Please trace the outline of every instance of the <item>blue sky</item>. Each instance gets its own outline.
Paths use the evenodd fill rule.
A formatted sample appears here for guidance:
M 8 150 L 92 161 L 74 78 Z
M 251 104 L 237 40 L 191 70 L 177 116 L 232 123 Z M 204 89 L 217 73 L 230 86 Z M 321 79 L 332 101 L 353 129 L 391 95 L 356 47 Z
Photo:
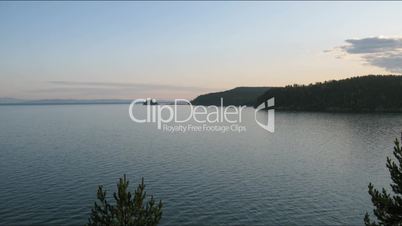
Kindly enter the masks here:
M 368 74 L 402 74 L 401 36 L 402 2 L 0 2 L 0 97 L 10 97 L 34 99 L 51 98 L 136 98 L 152 96 L 158 98 L 192 98 L 201 93 L 231 88 L 238 86 L 279 86 L 296 83 L 301 84 Z M 379 45 L 375 52 L 366 50 Z

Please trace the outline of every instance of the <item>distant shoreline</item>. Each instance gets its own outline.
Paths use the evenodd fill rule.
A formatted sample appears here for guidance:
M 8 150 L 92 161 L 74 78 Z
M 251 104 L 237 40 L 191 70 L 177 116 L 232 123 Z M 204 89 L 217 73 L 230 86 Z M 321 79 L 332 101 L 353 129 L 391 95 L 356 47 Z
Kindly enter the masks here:
M 55 105 L 110 105 L 129 104 L 132 102 L 122 103 L 124 102 L 118 103 L 108 103 L 104 102 L 106 103 L 0 103 L 0 106 L 38 106 Z
M 56 105 L 128 105 L 132 103 L 132 101 L 124 101 L 120 102 L 64 102 L 48 102 L 50 103 L 44 102 L 37 102 L 31 103 L 27 102 L 19 103 L 0 103 L 0 106 L 37 106 Z M 171 102 L 160 102 L 161 105 L 172 105 L 175 103 Z M 135 105 L 142 106 L 144 105 L 139 103 Z M 185 104 L 179 104 L 181 106 Z
M 364 111 L 338 110 L 309 110 L 303 109 L 299 110 L 291 109 L 278 108 L 274 108 L 276 112 L 287 113 L 318 113 L 341 114 L 400 114 L 402 113 L 402 109 L 400 110 L 391 110 L 371 111 L 370 110 Z M 51 106 L 74 105 L 127 105 L 131 103 L 131 102 L 118 103 L 116 102 L 112 103 L 108 103 L 104 102 L 106 103 L 0 103 L 0 107 L 3 106 Z M 246 108 L 251 108 L 255 109 L 254 107 L 250 106 L 246 106 Z M 143 104 L 138 104 L 138 106 L 142 106 L 147 107 L 143 105 L 141 105 Z M 166 105 L 172 105 L 170 104 L 163 104 Z M 185 105 L 179 105 L 182 106 L 187 106 Z M 212 106 L 216 106 L 214 105 L 209 105 Z

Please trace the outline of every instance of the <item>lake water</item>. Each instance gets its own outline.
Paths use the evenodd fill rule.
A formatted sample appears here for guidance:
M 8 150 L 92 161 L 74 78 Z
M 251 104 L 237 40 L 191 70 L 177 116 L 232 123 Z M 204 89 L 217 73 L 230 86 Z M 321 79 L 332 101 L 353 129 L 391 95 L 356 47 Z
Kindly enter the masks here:
M 392 156 L 393 140 L 400 135 L 402 128 L 402 114 L 283 113 L 276 112 L 276 133 L 270 133 L 258 127 L 254 121 L 254 109 L 246 109 L 243 122 L 248 131 L 241 133 L 195 132 L 170 134 L 156 129 L 155 125 L 133 123 L 129 118 L 127 105 L 55 105 L 51 106 L 0 106 L 0 225 L 80 225 L 85 224 L 96 196 L 97 185 L 104 184 L 111 196 L 118 178 L 125 173 L 131 181 L 132 189 L 144 177 L 148 192 L 164 202 L 162 225 L 337 225 L 346 224 L 361 225 L 365 211 L 371 211 L 370 197 L 367 193 L 367 186 L 370 181 L 377 187 L 384 186 L 388 188 L 389 176 L 385 164 L 386 156 Z M 145 106 L 136 106 L 135 111 L 144 112 Z

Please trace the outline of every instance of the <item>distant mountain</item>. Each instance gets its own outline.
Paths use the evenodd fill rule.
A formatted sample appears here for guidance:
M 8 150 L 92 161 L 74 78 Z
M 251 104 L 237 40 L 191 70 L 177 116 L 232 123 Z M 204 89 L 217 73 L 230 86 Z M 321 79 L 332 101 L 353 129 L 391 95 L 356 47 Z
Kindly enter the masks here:
M 258 97 L 268 90 L 269 90 L 269 87 L 238 87 L 233 89 L 221 92 L 210 93 L 201 95 L 194 99 L 191 103 L 194 105 L 213 105 L 217 106 L 221 105 L 221 98 L 223 98 L 223 102 L 224 106 L 231 105 L 239 106 L 240 105 L 253 106 Z
M 27 100 L 12 98 L 0 98 L 0 105 L 74 105 L 83 104 L 87 105 L 92 104 L 129 104 L 134 100 L 122 99 L 51 99 L 31 100 Z M 174 105 L 172 104 L 185 105 L 189 103 L 181 101 L 176 102 L 173 100 L 163 100 L 157 99 L 159 100 L 156 100 L 158 104 L 165 105 Z M 139 104 L 143 104 L 141 103 L 136 103 Z
M 11 98 L 0 98 L 0 105 L 57 105 L 78 104 L 129 104 L 133 100 L 106 99 L 81 100 L 73 99 L 54 99 L 32 100 L 27 100 Z
M 0 97 L 0 104 L 15 103 L 17 103 L 23 101 L 23 100 L 18 99 L 14 98 L 2 97 Z
M 293 85 L 284 87 L 272 88 L 258 98 L 255 107 L 272 97 L 275 97 L 275 109 L 297 111 L 326 111 L 333 112 L 337 111 L 342 112 L 402 112 L 402 76 L 388 75 L 367 75 L 369 76 L 356 77 L 335 81 L 329 81 L 307 85 Z

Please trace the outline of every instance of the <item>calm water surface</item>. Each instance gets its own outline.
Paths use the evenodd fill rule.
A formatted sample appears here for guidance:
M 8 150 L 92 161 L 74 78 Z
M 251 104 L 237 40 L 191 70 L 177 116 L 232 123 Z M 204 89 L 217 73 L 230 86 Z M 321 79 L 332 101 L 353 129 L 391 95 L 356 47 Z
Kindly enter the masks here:
M 86 223 L 88 215 L 95 199 L 97 185 L 104 184 L 110 192 L 115 190 L 116 180 L 126 172 L 132 185 L 136 185 L 143 176 L 147 185 L 147 191 L 165 203 L 162 225 L 320 225 L 362 224 L 363 213 L 371 208 L 367 185 L 371 181 L 377 186 L 388 186 L 389 178 L 384 159 L 392 154 L 393 140 L 398 137 L 402 127 L 402 114 L 340 114 L 318 113 L 276 113 L 276 131 L 272 134 L 255 125 L 253 109 L 246 109 L 243 123 L 248 129 L 243 133 L 199 133 L 171 134 L 157 130 L 154 125 L 132 123 L 128 117 L 128 105 L 61 105 L 56 106 L 0 106 L 0 182 L 0 225 L 78 225 Z M 144 112 L 144 106 L 137 106 L 135 111 Z

